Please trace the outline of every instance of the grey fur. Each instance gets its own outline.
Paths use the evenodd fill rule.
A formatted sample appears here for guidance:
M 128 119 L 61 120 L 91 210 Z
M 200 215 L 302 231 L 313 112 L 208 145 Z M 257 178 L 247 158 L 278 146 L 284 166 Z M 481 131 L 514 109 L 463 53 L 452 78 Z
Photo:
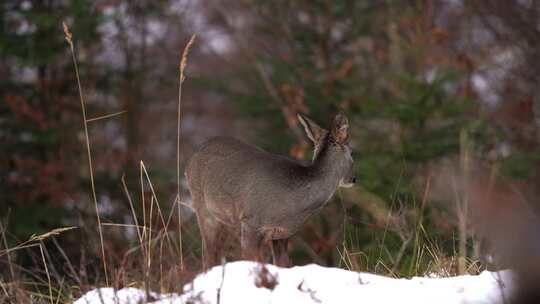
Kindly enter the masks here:
M 268 152 L 230 137 L 217 137 L 208 141 L 193 155 L 188 164 L 186 174 L 202 236 L 205 268 L 218 264 L 223 245 L 220 235 L 228 230 L 240 235 L 243 258 L 259 260 L 269 255 L 264 246 L 273 242 L 274 262 L 284 266 L 288 266 L 287 240 L 299 230 L 308 217 L 322 208 L 339 186 L 349 186 L 354 182 L 352 157 L 348 141 L 348 123 L 344 114 L 338 114 L 335 118 L 330 132 L 323 129 L 306 117 L 299 115 L 299 119 L 315 146 L 314 159 L 310 162 L 305 162 Z

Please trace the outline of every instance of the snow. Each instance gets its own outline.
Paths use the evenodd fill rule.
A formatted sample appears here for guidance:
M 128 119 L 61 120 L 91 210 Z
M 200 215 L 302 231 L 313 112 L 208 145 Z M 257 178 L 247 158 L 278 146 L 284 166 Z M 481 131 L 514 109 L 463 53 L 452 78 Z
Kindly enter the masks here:
M 216 267 L 196 277 L 193 282 L 184 286 L 183 294 L 166 294 L 160 295 L 152 293 L 148 303 L 164 304 L 197 303 L 220 304 L 265 303 L 296 303 L 300 304 L 325 303 L 493 303 L 506 303 L 515 288 L 515 275 L 509 270 L 494 272 L 485 271 L 478 275 L 468 275 L 445 278 L 416 277 L 411 279 L 396 279 L 368 273 L 362 273 L 313 265 L 301 266 L 290 268 L 280 268 L 273 265 L 263 265 L 246 261 L 239 261 Z M 146 300 L 144 291 L 133 288 L 125 288 L 115 292 L 112 288 L 100 288 L 89 292 L 73 303 L 76 304 L 134 304 Z
M 81 298 L 74 302 L 74 304 L 109 304 L 107 303 L 116 304 L 137 304 L 145 301 L 146 298 L 145 291 L 140 289 L 134 288 L 125 288 L 116 291 L 112 288 L 99 288 L 88 292 Z M 150 293 L 150 298 L 158 300 L 169 298 L 173 295 L 159 295 L 154 292 Z M 156 303 L 165 303 L 157 301 Z

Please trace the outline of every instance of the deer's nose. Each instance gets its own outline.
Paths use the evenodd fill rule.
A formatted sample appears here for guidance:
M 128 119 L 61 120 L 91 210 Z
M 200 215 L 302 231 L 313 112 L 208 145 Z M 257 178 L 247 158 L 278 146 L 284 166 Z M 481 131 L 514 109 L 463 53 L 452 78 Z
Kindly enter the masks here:
M 352 180 L 351 181 L 353 184 L 356 183 L 356 177 L 352 177 Z

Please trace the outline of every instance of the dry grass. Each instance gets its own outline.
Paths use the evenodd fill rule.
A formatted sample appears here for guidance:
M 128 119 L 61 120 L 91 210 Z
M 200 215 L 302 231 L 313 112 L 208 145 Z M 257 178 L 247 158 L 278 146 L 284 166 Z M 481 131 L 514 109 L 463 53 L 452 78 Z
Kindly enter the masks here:
M 152 267 L 154 242 L 159 238 L 159 261 L 162 261 L 163 255 L 163 245 L 165 240 L 172 249 L 172 245 L 168 230 L 169 223 L 172 216 L 172 211 L 167 222 L 165 221 L 156 192 L 145 165 L 142 160 L 140 163 L 140 181 L 141 199 L 143 214 L 143 222 L 142 227 L 139 225 L 134 204 L 124 179 L 122 181 L 127 199 L 129 203 L 144 261 L 144 267 L 145 289 L 149 289 L 149 275 Z M 103 236 L 102 225 L 97 202 L 95 184 L 93 171 L 91 149 L 88 131 L 88 123 L 102 119 L 109 118 L 125 113 L 125 111 L 102 116 L 97 118 L 87 119 L 86 108 L 83 96 L 76 57 L 74 50 L 73 36 L 66 23 L 63 23 L 65 37 L 70 47 L 76 76 L 84 124 L 84 129 L 88 162 L 90 174 L 92 195 L 94 203 L 100 240 L 102 255 L 103 271 L 105 275 L 105 283 L 109 286 L 109 281 Z M 178 124 L 177 127 L 177 195 L 174 203 L 178 206 L 178 233 L 179 237 L 178 241 L 180 261 L 180 268 L 184 270 L 184 262 L 182 246 L 182 237 L 180 211 L 180 166 L 181 119 L 181 110 L 182 84 L 185 79 L 185 70 L 190 49 L 194 43 L 195 35 L 193 35 L 182 52 L 179 68 Z M 156 236 L 152 235 L 154 223 L 152 222 L 155 208 L 162 225 Z M 150 199 L 149 214 L 146 213 L 147 208 L 145 198 L 145 185 L 148 185 L 152 194 Z M 160 277 L 163 277 L 163 268 L 160 263 Z
M 183 253 L 182 242 L 182 237 L 181 224 L 182 226 L 180 203 L 182 200 L 180 196 L 180 185 L 181 181 L 180 166 L 180 156 L 181 134 L 181 111 L 182 89 L 182 85 L 185 79 L 185 70 L 187 63 L 187 59 L 191 48 L 195 40 L 196 36 L 194 33 L 190 39 L 184 49 L 180 60 L 179 71 L 179 80 L 178 97 L 177 120 L 177 166 L 176 170 L 177 180 L 177 190 L 175 202 L 177 207 L 178 227 L 178 233 L 180 248 L 180 261 L 181 269 L 184 269 Z
M 425 220 L 426 206 L 431 188 L 432 178 L 428 175 L 421 199 L 418 205 L 414 202 L 393 202 L 399 206 L 396 210 L 390 209 L 384 221 L 385 225 L 381 233 L 374 233 L 373 236 L 378 244 L 377 248 L 362 250 L 362 243 L 352 229 L 344 229 L 343 242 L 338 249 L 339 265 L 347 269 L 355 271 L 365 271 L 395 277 L 431 276 L 446 277 L 464 274 L 477 274 L 486 268 L 479 260 L 470 256 L 462 247 L 473 241 L 469 238 L 461 241 L 462 232 L 458 229 L 459 237 L 452 240 L 446 240 L 460 247 L 449 255 L 448 250 L 443 249 L 440 244 L 441 240 L 434 239 L 426 226 Z M 461 217 L 456 220 L 460 222 L 465 220 Z M 412 218 L 406 214 L 416 214 Z
M 177 193 L 169 214 L 165 217 L 148 169 L 144 162 L 140 161 L 139 172 L 140 190 L 141 196 L 139 204 L 134 201 L 124 177 L 121 181 L 134 224 L 114 223 L 104 223 L 101 218 L 97 198 L 97 192 L 92 161 L 92 151 L 88 123 L 119 116 L 127 111 L 123 111 L 93 118 L 88 118 L 75 50 L 73 36 L 66 23 L 63 23 L 64 35 L 70 49 L 74 67 L 81 108 L 85 138 L 85 147 L 89 170 L 91 193 L 96 216 L 101 256 L 101 270 L 97 270 L 96 277 L 102 276 L 104 282 L 97 281 L 95 285 L 104 285 L 120 288 L 124 286 L 137 286 L 148 291 L 157 289 L 162 292 L 178 292 L 183 283 L 193 278 L 198 269 L 187 270 L 184 264 L 184 256 L 182 246 L 182 225 L 180 209 L 182 202 L 180 196 L 180 177 L 181 111 L 182 84 L 186 78 L 185 73 L 189 51 L 196 39 L 193 35 L 182 52 L 179 67 L 178 124 L 177 135 Z M 57 228 L 41 235 L 33 235 L 27 240 L 8 248 L 8 238 L 4 226 L 0 224 L 0 234 L 3 245 L 0 249 L 0 257 L 6 256 L 11 280 L 0 279 L 0 303 L 3 298 L 20 302 L 53 303 L 70 302 L 78 295 L 93 284 L 84 288 L 84 284 L 87 264 L 84 252 L 81 258 L 81 266 L 78 274 L 71 262 L 54 237 L 78 227 Z M 137 246 L 126 249 L 119 263 L 112 263 L 112 256 L 121 256 L 119 252 L 107 253 L 104 236 L 104 228 L 112 230 L 136 229 Z M 19 269 L 12 259 L 12 254 L 19 250 L 31 250 L 39 246 L 39 252 L 35 259 L 41 263 L 41 270 L 31 270 Z M 48 252 L 46 244 L 47 239 L 53 241 L 65 262 L 69 271 L 69 276 L 59 274 Z M 178 218 L 178 239 L 176 243 L 171 236 L 170 228 L 176 210 Z M 148 202 L 146 192 L 150 193 Z
M 94 179 L 94 173 L 92 162 L 92 158 L 90 142 L 88 130 L 88 121 L 86 115 L 86 107 L 83 95 L 78 66 L 74 49 L 73 36 L 65 22 L 63 22 L 63 27 L 65 35 L 65 38 L 69 45 L 71 53 L 77 81 L 79 95 L 83 120 L 84 129 L 89 172 L 91 183 L 92 196 L 95 208 L 96 216 L 101 248 L 103 268 L 106 281 L 106 284 L 109 285 L 107 265 L 107 260 L 106 258 L 100 214 L 97 202 L 95 182 Z
M 49 256 L 45 248 L 44 241 L 51 239 L 66 232 L 78 228 L 76 227 L 68 227 L 58 228 L 42 234 L 36 235 L 32 235 L 29 239 L 18 244 L 12 247 L 8 247 L 7 238 L 7 233 L 0 222 L 0 235 L 3 240 L 4 249 L 0 250 L 0 257 L 4 256 L 8 256 L 8 266 L 10 270 L 11 282 L 4 281 L 0 277 L 0 288 L 3 292 L 3 296 L 10 301 L 16 300 L 21 303 L 26 302 L 30 298 L 51 303 L 59 302 L 60 295 L 56 296 L 57 301 L 53 295 L 56 289 L 53 284 L 47 256 Z M 32 273 L 35 281 L 29 281 L 19 278 L 18 272 L 27 271 L 23 269 L 18 269 L 18 266 L 14 263 L 10 257 L 13 252 L 30 249 L 39 247 L 40 256 L 39 257 L 45 273 L 47 281 L 43 282 L 39 277 Z M 45 287 L 48 294 L 42 293 L 38 291 L 41 287 Z M 35 291 L 29 290 L 26 286 L 31 285 L 36 286 Z M 58 282 L 58 286 L 62 287 L 62 282 Z M 1 296 L 0 302 L 3 302 Z
M 442 249 L 438 243 L 431 239 L 423 225 L 419 225 L 415 230 L 411 232 L 413 236 L 413 241 L 409 242 L 402 242 L 402 247 L 406 252 L 405 259 L 401 260 L 395 248 L 395 244 L 381 240 L 378 247 L 366 251 L 359 248 L 359 244 L 354 241 L 354 236 L 348 235 L 339 248 L 337 248 L 339 256 L 339 266 L 352 271 L 356 271 L 369 272 L 398 278 L 403 277 L 424 276 L 449 277 L 462 274 L 459 268 L 460 259 L 457 251 L 450 255 Z M 465 268 L 463 274 L 478 274 L 486 267 L 478 260 L 468 256 L 464 261 Z

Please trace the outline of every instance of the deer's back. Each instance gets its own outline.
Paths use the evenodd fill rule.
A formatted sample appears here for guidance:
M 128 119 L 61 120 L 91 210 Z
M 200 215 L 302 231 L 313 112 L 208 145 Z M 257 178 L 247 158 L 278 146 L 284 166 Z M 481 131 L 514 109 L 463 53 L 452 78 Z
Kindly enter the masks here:
M 304 208 L 301 202 L 307 199 L 305 192 L 298 191 L 309 186 L 306 166 L 300 162 L 280 155 L 270 153 L 230 137 L 216 137 L 205 143 L 198 152 L 194 154 L 188 164 L 187 175 L 190 190 L 194 199 L 194 206 L 196 210 L 204 208 L 221 221 L 233 225 L 244 220 L 254 227 L 273 226 L 291 226 L 300 225 L 309 214 L 311 210 L 291 210 L 291 208 Z M 300 215 L 296 219 L 291 219 L 288 215 L 295 212 Z

